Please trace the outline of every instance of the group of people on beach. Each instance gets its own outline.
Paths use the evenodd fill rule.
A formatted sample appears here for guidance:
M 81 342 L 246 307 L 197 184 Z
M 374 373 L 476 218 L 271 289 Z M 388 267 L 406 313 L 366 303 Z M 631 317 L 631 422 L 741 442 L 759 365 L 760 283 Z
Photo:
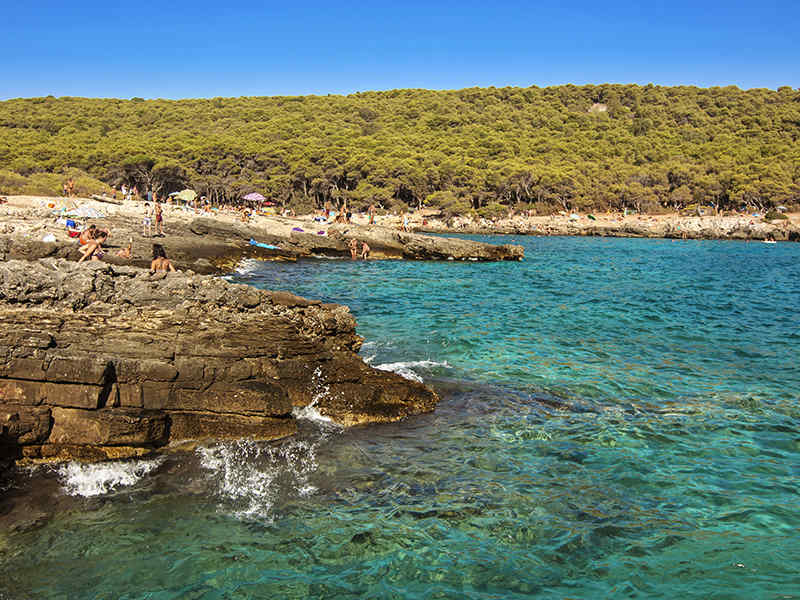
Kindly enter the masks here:
M 88 261 L 100 261 L 106 252 L 103 247 L 110 235 L 109 230 L 98 228 L 95 224 L 91 224 L 81 233 L 78 239 L 81 255 L 77 263 Z M 176 272 L 176 268 L 168 258 L 162 244 L 152 244 L 152 257 L 150 269 L 151 273 L 162 271 Z M 131 237 L 127 246 L 117 251 L 116 256 L 129 260 L 133 258 L 133 238 Z
M 352 260 L 356 260 L 359 256 L 359 243 L 356 238 L 352 238 L 349 243 L 348 247 L 350 251 Z M 360 258 L 366 260 L 369 256 L 370 248 L 365 241 L 361 242 L 360 253 Z
M 143 229 L 142 234 L 143 237 L 164 237 L 163 222 L 164 222 L 162 205 L 157 198 L 151 207 L 150 202 L 145 202 L 144 207 L 144 214 L 142 224 Z M 153 234 L 153 221 L 155 221 L 155 234 Z

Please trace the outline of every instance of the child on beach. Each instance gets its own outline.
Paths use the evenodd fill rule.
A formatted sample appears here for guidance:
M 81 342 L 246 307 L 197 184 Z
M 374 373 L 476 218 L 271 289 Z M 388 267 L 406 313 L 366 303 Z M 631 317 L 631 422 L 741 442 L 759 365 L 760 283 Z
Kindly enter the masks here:
M 132 243 L 133 239 L 132 236 L 129 240 L 128 246 L 116 252 L 117 256 L 126 259 L 132 258 Z
M 143 229 L 142 237 L 152 237 L 152 220 L 153 212 L 150 204 L 146 202 L 144 206 Z
M 163 228 L 163 218 L 162 207 L 160 201 L 156 200 L 155 203 L 156 236 L 164 237 Z

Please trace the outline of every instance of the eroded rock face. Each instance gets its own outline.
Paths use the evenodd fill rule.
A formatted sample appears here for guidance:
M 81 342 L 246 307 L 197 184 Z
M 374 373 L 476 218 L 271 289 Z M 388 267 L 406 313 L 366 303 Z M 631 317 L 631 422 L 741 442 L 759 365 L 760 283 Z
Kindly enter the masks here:
M 355 334 L 355 322 L 347 307 L 310 301 L 284 292 L 263 291 L 206 276 L 178 273 L 152 275 L 141 269 L 94 263 L 80 265 L 57 258 L 32 262 L 10 261 L 0 265 L 0 444 L 14 457 L 93 460 L 134 456 L 186 439 L 227 439 L 245 437 L 266 440 L 289 436 L 297 429 L 291 410 L 314 403 L 321 413 L 344 425 L 392 421 L 433 409 L 438 399 L 429 388 L 391 373 L 371 369 L 356 354 L 363 340 Z

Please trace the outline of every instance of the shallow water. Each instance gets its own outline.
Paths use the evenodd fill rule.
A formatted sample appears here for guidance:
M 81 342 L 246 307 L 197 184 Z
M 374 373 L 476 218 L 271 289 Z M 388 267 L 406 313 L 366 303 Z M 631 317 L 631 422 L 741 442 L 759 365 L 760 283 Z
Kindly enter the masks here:
M 0 535 L 0 598 L 579 598 L 800 598 L 800 422 L 800 245 L 571 238 L 518 238 L 527 248 L 522 264 L 312 261 L 295 264 L 246 263 L 233 279 L 350 305 L 365 341 L 362 355 L 374 365 L 422 379 L 436 388 L 443 400 L 436 412 L 400 423 L 344 431 L 306 412 L 298 438 L 276 444 L 226 443 L 151 463 L 125 463 L 110 470 L 72 465 L 22 476 L 14 491 L 20 502 L 52 500 L 60 511 L 42 526 Z

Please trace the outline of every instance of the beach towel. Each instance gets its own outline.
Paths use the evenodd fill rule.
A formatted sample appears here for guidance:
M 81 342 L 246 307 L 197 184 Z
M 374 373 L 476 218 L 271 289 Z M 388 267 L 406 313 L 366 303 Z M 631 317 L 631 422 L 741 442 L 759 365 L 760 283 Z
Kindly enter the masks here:
M 255 240 L 251 238 L 249 242 L 250 244 L 251 245 L 263 248 L 270 249 L 281 249 L 278 247 L 270 244 L 258 242 Z
M 293 231 L 302 232 L 304 232 L 303 228 L 295 227 L 291 230 Z

